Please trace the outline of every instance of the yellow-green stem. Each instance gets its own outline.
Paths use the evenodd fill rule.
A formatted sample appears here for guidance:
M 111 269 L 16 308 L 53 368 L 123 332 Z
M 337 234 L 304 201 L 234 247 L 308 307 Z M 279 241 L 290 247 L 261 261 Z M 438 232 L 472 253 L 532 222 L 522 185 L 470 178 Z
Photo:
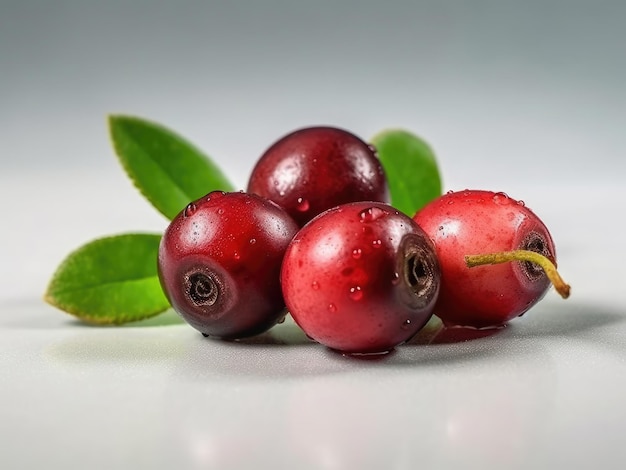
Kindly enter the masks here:
M 514 251 L 492 253 L 488 254 L 472 255 L 465 256 L 466 265 L 471 268 L 472 267 L 491 264 L 497 264 L 514 261 L 523 261 L 533 263 L 541 267 L 558 292 L 564 300 L 570 296 L 570 287 L 561 277 L 552 261 L 540 253 L 528 250 L 512 250 Z

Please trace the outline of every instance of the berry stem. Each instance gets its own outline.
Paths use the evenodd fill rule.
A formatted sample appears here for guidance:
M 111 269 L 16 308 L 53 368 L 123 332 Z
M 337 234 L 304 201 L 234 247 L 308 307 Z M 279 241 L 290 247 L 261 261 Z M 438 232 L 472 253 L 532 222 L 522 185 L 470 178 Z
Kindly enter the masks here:
M 562 278 L 553 262 L 542 254 L 528 250 L 512 250 L 512 251 L 475 255 L 466 255 L 465 258 L 466 265 L 470 268 L 483 265 L 493 264 L 497 264 L 514 261 L 531 262 L 541 267 L 558 292 L 564 300 L 570 296 L 570 286 Z

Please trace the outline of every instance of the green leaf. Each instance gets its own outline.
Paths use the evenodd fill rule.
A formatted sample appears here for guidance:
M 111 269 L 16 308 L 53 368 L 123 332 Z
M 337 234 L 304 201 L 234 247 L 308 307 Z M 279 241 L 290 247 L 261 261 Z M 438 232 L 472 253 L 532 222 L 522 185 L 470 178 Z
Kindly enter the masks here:
M 152 205 L 170 220 L 174 218 L 190 201 L 195 200 L 214 190 L 233 191 L 233 186 L 214 162 L 191 144 L 170 130 L 158 124 L 130 116 L 115 115 L 109 117 L 109 129 L 114 148 L 125 170 L 140 192 L 150 201 Z
M 371 142 L 376 148 L 387 177 L 390 189 L 392 205 L 406 214 L 412 216 L 426 204 L 442 194 L 442 186 L 440 174 L 434 152 L 426 142 L 417 136 L 405 130 L 393 129 L 381 132 L 372 138 Z
M 157 315 L 169 308 L 169 304 L 161 288 L 157 271 L 157 260 L 160 235 L 152 234 L 125 234 L 98 239 L 86 244 L 71 253 L 58 267 L 51 280 L 44 297 L 48 303 L 89 323 L 102 324 L 119 324 L 143 319 Z

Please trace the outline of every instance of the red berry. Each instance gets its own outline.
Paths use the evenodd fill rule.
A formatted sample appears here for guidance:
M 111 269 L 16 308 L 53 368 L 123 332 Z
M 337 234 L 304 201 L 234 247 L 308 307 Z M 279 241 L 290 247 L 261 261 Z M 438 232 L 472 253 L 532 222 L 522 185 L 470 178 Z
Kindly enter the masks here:
M 242 193 L 225 193 L 216 191 L 189 204 L 171 223 L 165 232 L 160 245 L 158 261 L 159 275 L 163 289 L 174 309 L 192 326 L 206 335 L 228 338 L 244 337 L 260 333 L 270 328 L 284 315 L 284 305 L 280 285 L 280 267 L 286 248 L 298 229 L 296 223 L 277 205 L 258 196 Z
M 456 325 L 480 328 L 499 326 L 524 313 L 544 296 L 550 284 L 550 280 L 542 267 L 528 260 L 528 256 L 518 252 L 510 253 L 514 250 L 526 250 L 542 254 L 546 270 L 556 262 L 555 247 L 549 231 L 540 219 L 520 201 L 516 201 L 505 194 L 486 191 L 466 190 L 446 194 L 429 203 L 413 217 L 435 244 L 442 274 L 441 291 L 434 312 L 447 325 Z M 486 266 L 468 267 L 466 255 L 488 255 L 477 257 L 474 264 L 501 263 L 505 261 L 521 260 Z
M 439 289 L 439 268 L 432 243 L 411 218 L 397 211 L 387 204 L 371 202 L 356 202 L 336 207 L 321 214 L 300 230 L 287 249 L 282 267 L 281 278 L 286 304 L 297 324 L 313 339 L 333 349 L 351 353 L 371 353 L 388 351 L 412 337 L 430 318 Z
M 332 207 L 349 202 L 364 201 L 389 202 L 389 193 L 385 174 L 373 148 L 354 135 L 344 130 L 330 127 L 312 127 L 298 130 L 282 138 L 275 143 L 262 155 L 252 172 L 248 185 L 248 191 L 270 199 L 282 207 L 302 226 L 316 215 Z

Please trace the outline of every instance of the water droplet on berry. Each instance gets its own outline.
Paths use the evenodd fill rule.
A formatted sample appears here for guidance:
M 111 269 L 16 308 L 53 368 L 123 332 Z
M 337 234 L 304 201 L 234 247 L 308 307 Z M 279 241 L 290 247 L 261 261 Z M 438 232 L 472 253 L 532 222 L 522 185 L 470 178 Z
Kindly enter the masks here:
M 220 215 L 223 215 L 224 214 L 224 210 L 225 209 L 222 208 L 218 209 L 217 213 Z
M 235 260 L 239 260 L 241 257 L 239 253 L 238 252 L 234 252 L 233 256 Z
M 372 245 L 375 248 L 380 248 L 382 245 L 382 241 L 379 239 L 375 239 L 377 240 L 373 240 Z
M 360 211 L 359 215 L 361 222 L 372 222 L 388 214 L 381 209 L 377 207 L 371 207 Z
M 332 313 L 335 313 L 337 311 L 337 307 L 332 303 L 331 302 L 328 306 L 328 310 Z
M 519 200 L 518 199 L 517 204 L 523 207 L 525 206 L 525 202 L 523 200 Z
M 372 144 L 368 144 L 368 149 L 375 155 L 377 155 L 377 148 Z
M 454 200 L 449 200 L 448 199 L 447 204 L 450 205 L 454 204 Z
M 282 191 L 279 191 L 279 196 L 283 197 L 286 194 L 284 190 L 280 190 Z
M 394 272 L 394 273 L 392 277 L 392 281 L 391 281 L 393 285 L 397 285 L 400 281 L 400 276 L 398 272 Z
M 497 192 L 499 193 L 494 194 L 493 199 L 492 197 L 494 203 L 501 205 L 506 205 L 510 203 L 511 202 L 509 197 L 506 193 L 502 192 Z
M 411 323 L 412 322 L 408 319 L 404 321 L 402 326 L 400 327 L 404 330 L 408 329 L 410 327 Z
M 363 295 L 363 293 L 360 286 L 356 286 L 351 288 L 350 289 L 350 296 L 353 300 L 358 301 L 362 299 Z
M 189 203 L 184 210 L 184 214 L 183 212 L 184 217 L 190 217 L 195 213 L 197 209 L 196 205 L 192 202 L 193 203 Z
M 309 201 L 301 197 L 300 196 L 297 200 L 297 204 L 296 209 L 301 212 L 305 212 L 305 211 L 309 210 L 310 206 Z
M 454 192 L 454 190 L 449 190 L 445 193 L 448 194 L 453 194 Z
M 311 285 L 312 289 L 315 290 L 319 290 L 320 287 L 318 282 L 317 281 L 313 281 Z
M 256 239 L 255 238 L 251 238 L 249 241 L 250 244 L 254 244 L 256 243 Z
M 223 191 L 211 191 L 207 196 L 206 200 L 216 199 L 220 198 L 225 195 L 225 192 Z
M 355 248 L 357 249 L 353 249 L 352 253 L 352 257 L 355 259 L 359 259 L 362 255 L 362 250 L 359 248 Z

